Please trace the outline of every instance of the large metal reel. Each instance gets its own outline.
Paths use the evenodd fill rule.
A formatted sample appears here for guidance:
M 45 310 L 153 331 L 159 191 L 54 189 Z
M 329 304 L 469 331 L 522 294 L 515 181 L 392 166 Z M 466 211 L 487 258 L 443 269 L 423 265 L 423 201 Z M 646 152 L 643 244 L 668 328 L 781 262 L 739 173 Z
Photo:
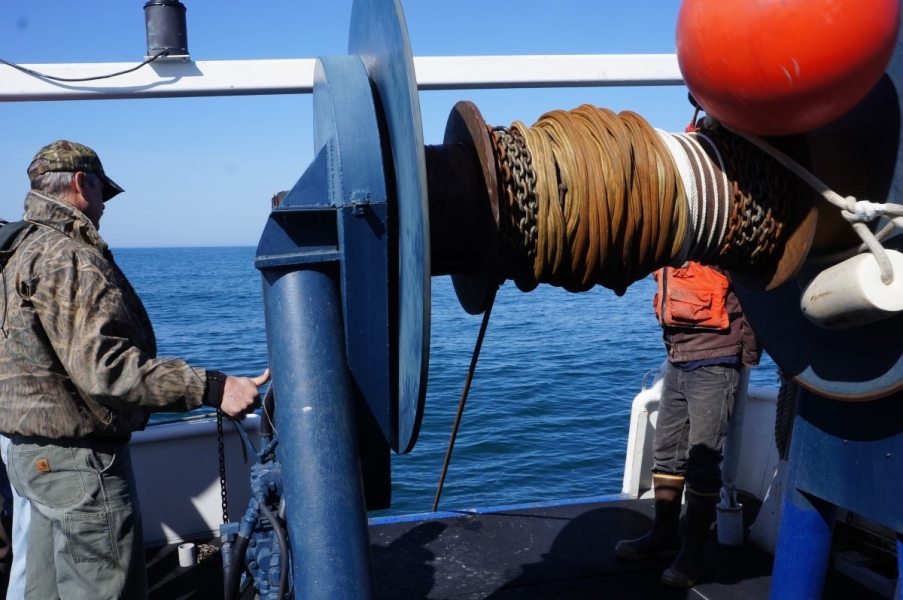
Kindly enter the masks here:
M 361 58 L 378 95 L 377 106 L 382 108 L 391 156 L 391 167 L 387 183 L 390 207 L 394 204 L 395 210 L 389 214 L 396 219 L 395 236 L 391 238 L 390 261 L 397 260 L 397 272 L 390 269 L 389 280 L 390 300 L 397 308 L 390 317 L 390 332 L 398 332 L 390 342 L 393 360 L 390 366 L 397 374 L 397 394 L 390 399 L 390 445 L 396 452 L 405 453 L 412 449 L 417 437 L 422 419 L 427 382 L 430 323 L 430 251 L 426 169 L 420 111 L 412 53 L 401 6 L 399 0 L 355 0 L 352 9 L 348 52 Z
M 809 322 L 800 309 L 801 288 L 818 270 L 804 264 L 799 275 L 772 291 L 760 292 L 744 286 L 742 279 L 733 282 L 751 324 L 770 355 L 786 375 L 791 376 L 802 386 L 820 395 L 836 400 L 863 401 L 884 397 L 903 389 L 903 315 L 852 329 L 826 329 Z M 901 101 L 903 89 L 903 57 L 898 43 L 898 50 L 885 77 L 859 106 L 836 122 L 808 134 L 816 163 L 821 160 L 825 182 L 843 195 L 849 194 L 879 202 L 899 202 L 903 181 L 903 151 L 901 131 Z M 859 181 L 832 181 L 831 176 L 851 173 L 855 162 L 862 163 Z M 838 211 L 834 206 L 825 206 L 819 210 L 819 228 L 823 227 L 823 219 Z M 849 227 L 838 218 L 827 227 L 837 227 L 837 235 L 849 233 Z M 847 148 L 849 152 L 844 159 L 840 153 L 820 150 L 826 147 Z M 901 237 L 885 242 L 887 248 L 902 249 Z M 820 250 L 815 247 L 810 253 L 810 261 Z

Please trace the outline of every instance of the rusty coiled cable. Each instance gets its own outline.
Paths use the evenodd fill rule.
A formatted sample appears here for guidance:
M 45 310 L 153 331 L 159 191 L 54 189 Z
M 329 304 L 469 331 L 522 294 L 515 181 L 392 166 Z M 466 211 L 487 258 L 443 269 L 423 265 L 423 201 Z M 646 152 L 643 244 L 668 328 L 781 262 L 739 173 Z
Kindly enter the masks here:
M 555 110 L 544 114 L 532 128 L 516 121 L 509 130 L 524 139 L 536 175 L 532 191 L 536 204 L 536 249 L 532 265 L 518 265 L 502 276 L 516 281 L 521 289 L 528 290 L 541 283 L 556 285 L 574 292 L 587 290 L 598 284 L 622 294 L 631 283 L 645 276 L 657 266 L 667 264 L 677 255 L 684 242 L 687 214 L 687 202 L 672 158 L 655 130 L 637 114 L 627 111 L 619 114 L 589 105 L 583 105 L 572 111 Z M 501 192 L 502 203 L 516 204 L 515 194 L 510 185 Z M 495 128 L 492 135 L 498 139 L 505 128 Z M 509 218 L 500 227 L 514 226 Z
M 730 268 L 762 265 L 772 258 L 785 232 L 784 226 L 789 220 L 789 178 L 776 162 L 743 139 L 719 128 L 698 129 L 695 133 L 673 135 L 655 130 L 641 116 L 629 111 L 618 113 L 588 104 L 570 111 L 556 110 L 545 113 L 531 128 L 518 121 L 509 127 L 489 127 L 496 163 L 499 168 L 500 264 L 499 280 L 512 279 L 522 291 L 530 291 L 543 282 L 579 293 L 600 284 L 621 295 L 631 283 L 666 265 L 678 265 L 689 259 Z

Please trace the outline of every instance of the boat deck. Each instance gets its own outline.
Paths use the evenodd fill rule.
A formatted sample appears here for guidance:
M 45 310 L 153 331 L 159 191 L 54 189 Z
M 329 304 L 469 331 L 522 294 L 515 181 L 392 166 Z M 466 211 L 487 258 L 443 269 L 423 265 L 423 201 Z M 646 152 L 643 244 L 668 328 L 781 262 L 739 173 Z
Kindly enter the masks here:
M 558 600 L 619 598 L 738 600 L 768 600 L 773 556 L 748 543 L 738 547 L 719 546 L 714 528 L 709 535 L 707 553 L 711 563 L 706 574 L 691 590 L 675 590 L 660 584 L 660 575 L 670 562 L 666 559 L 640 562 L 623 561 L 612 551 L 618 540 L 641 536 L 649 528 L 653 514 L 652 500 L 618 500 L 505 509 L 498 512 L 443 513 L 432 520 L 412 519 L 381 520 L 370 528 L 377 597 L 382 600 L 443 599 L 468 600 Z M 152 600 L 194 599 L 222 599 L 220 563 L 179 568 L 175 546 L 147 551 Z M 824 599 L 879 599 L 883 597 L 838 573 L 830 572 L 825 588 Z M 747 526 L 752 522 L 759 507 L 748 501 L 744 503 Z M 242 598 L 254 598 L 251 589 Z

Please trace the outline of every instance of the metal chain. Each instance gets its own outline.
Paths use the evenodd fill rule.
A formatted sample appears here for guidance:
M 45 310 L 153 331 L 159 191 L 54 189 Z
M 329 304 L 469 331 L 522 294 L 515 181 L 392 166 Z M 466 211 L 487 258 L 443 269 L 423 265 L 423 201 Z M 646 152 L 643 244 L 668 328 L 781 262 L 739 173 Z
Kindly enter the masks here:
M 532 159 L 522 134 L 516 129 L 499 126 L 490 129 L 500 178 L 501 197 L 500 212 L 502 275 L 505 279 L 513 279 L 520 289 L 528 291 L 536 287 L 533 277 L 533 264 L 536 254 L 538 200 L 535 193 L 536 173 L 532 165 Z
M 501 127 L 489 127 L 491 137 L 493 144 L 494 157 L 499 173 L 498 185 L 499 189 L 499 228 L 500 232 L 499 265 L 499 284 L 513 277 L 515 270 L 514 259 L 517 253 L 518 242 L 515 238 L 512 218 L 509 214 L 512 203 L 510 199 L 512 187 L 511 182 L 511 170 L 507 155 L 507 146 L 500 140 L 507 128 Z
M 791 180 L 789 174 L 772 158 L 748 142 L 720 127 L 704 129 L 704 133 L 712 138 L 726 159 L 727 176 L 731 181 L 731 210 L 727 231 L 720 250 L 719 266 L 726 268 L 742 265 L 746 267 L 760 265 L 771 259 L 790 216 Z
M 223 411 L 217 408 L 217 426 L 218 442 L 219 464 L 219 469 L 221 492 L 221 502 L 223 514 L 223 524 L 229 524 L 227 492 L 227 486 L 225 464 L 223 425 Z
M 536 255 L 536 243 L 537 231 L 536 220 L 538 204 L 535 192 L 536 174 L 532 166 L 531 156 L 523 136 L 518 129 L 510 129 L 510 136 L 506 140 L 506 144 L 509 144 L 508 155 L 512 162 L 512 172 L 516 188 L 515 197 L 521 216 L 517 223 L 519 230 L 524 241 L 524 249 L 527 259 L 531 265 Z

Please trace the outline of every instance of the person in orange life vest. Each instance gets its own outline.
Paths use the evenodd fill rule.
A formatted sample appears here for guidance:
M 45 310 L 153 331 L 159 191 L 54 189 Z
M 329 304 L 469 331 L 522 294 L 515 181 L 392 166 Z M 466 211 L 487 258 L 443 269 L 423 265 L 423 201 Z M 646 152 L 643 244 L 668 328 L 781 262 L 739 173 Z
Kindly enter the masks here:
M 653 473 L 655 504 L 655 517 L 651 530 L 639 539 L 619 541 L 615 551 L 624 559 L 639 560 L 657 557 L 677 556 L 662 577 L 663 584 L 685 588 L 691 587 L 704 571 L 704 541 L 713 521 L 722 483 L 720 466 L 723 446 L 743 366 L 757 366 L 762 352 L 761 345 L 743 313 L 729 280 L 720 269 L 690 262 L 681 268 L 666 267 L 653 274 L 657 284 L 654 306 L 668 354 L 653 444 Z M 686 528 L 682 543 L 678 531 L 684 485 L 687 489 Z

